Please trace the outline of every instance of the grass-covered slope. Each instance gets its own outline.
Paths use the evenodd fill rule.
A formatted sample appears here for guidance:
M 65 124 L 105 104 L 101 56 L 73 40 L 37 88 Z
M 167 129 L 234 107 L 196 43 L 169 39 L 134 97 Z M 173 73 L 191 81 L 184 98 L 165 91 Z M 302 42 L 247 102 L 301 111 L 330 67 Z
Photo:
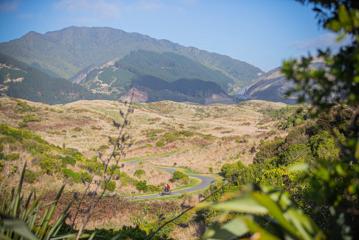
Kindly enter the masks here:
M 62 148 L 49 143 L 33 132 L 27 129 L 12 127 L 6 124 L 0 124 L 0 137 L 1 141 L 0 148 L 0 166 L 2 178 L 4 178 L 4 174 L 8 173 L 10 179 L 12 174 L 16 172 L 23 163 L 23 160 L 27 161 L 30 166 L 27 171 L 25 177 L 25 181 L 32 183 L 38 183 L 40 178 L 41 178 L 45 175 L 51 175 L 68 179 L 74 183 L 81 183 L 81 181 L 90 181 L 92 177 L 89 171 L 94 170 L 89 163 L 89 160 L 76 150 L 69 148 Z M 76 166 L 85 166 L 82 170 L 76 169 Z
M 0 86 L 2 93 L 12 97 L 27 99 L 33 101 L 43 102 L 52 104 L 55 103 L 62 103 L 79 100 L 80 99 L 92 99 L 97 97 L 81 86 L 70 82 L 61 78 L 55 78 L 48 75 L 35 68 L 29 66 L 12 58 L 2 54 L 0 54 Z

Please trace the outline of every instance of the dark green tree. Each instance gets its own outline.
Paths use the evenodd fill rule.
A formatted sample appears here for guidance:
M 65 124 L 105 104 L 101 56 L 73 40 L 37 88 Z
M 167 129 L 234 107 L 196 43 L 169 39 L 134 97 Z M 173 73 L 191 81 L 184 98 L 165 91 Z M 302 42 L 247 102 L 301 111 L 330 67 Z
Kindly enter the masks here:
M 316 13 L 319 25 L 323 28 L 336 34 L 338 42 L 343 42 L 337 51 L 330 48 L 318 50 L 317 54 L 283 62 L 282 71 L 288 80 L 294 82 L 294 86 L 287 94 L 298 96 L 299 102 L 309 102 L 316 114 L 316 122 L 314 128 L 325 130 L 311 140 L 310 145 L 315 154 L 305 171 L 308 181 L 308 188 L 300 196 L 305 203 L 303 209 L 311 218 L 302 215 L 303 211 L 299 209 L 287 199 L 282 200 L 287 193 L 282 191 L 276 193 L 273 189 L 256 186 L 248 191 L 243 191 L 241 195 L 213 206 L 214 209 L 232 213 L 226 217 L 232 219 L 224 224 L 215 225 L 207 231 L 205 237 L 216 239 L 235 239 L 249 233 L 256 239 L 352 239 L 359 235 L 359 135 L 359 36 L 359 0 L 299 0 L 298 2 L 310 6 Z M 233 215 L 233 213 L 244 213 L 251 216 Z M 318 229 L 322 228 L 323 232 Z
M 338 239 L 347 236 L 358 236 L 359 216 L 359 203 L 358 199 L 359 189 L 359 145 L 358 141 L 359 123 L 359 1 L 349 0 L 299 0 L 304 4 L 312 6 L 317 15 L 318 24 L 325 29 L 337 33 L 337 42 L 346 41 L 336 52 L 330 49 L 318 50 L 317 55 L 304 57 L 298 60 L 290 60 L 283 63 L 282 70 L 287 78 L 294 82 L 295 86 L 288 94 L 298 94 L 300 102 L 309 102 L 319 115 L 325 113 L 328 117 L 328 121 L 331 127 L 331 134 L 340 146 L 340 151 L 337 158 L 329 160 L 319 156 L 313 161 L 310 171 L 311 176 L 311 190 L 308 198 L 312 200 L 312 215 L 317 217 L 318 221 L 322 222 L 329 235 Z M 319 60 L 319 65 L 313 66 L 314 59 Z M 333 150 L 332 146 L 327 151 Z

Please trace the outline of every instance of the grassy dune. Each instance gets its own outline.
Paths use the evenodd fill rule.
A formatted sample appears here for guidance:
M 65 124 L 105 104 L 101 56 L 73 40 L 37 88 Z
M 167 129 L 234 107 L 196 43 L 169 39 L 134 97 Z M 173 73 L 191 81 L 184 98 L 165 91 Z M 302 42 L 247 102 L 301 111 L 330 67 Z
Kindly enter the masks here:
M 211 105 L 207 106 L 184 103 L 166 102 L 135 104 L 135 111 L 131 118 L 131 126 L 129 131 L 134 143 L 124 160 L 122 180 L 117 186 L 116 191 L 122 193 L 134 193 L 139 192 L 135 186 L 136 181 L 146 181 L 149 185 L 161 186 L 171 178 L 171 174 L 163 172 L 154 165 L 176 166 L 186 167 L 200 173 L 216 173 L 224 163 L 232 162 L 239 159 L 246 163 L 250 163 L 253 159 L 256 148 L 262 139 L 270 138 L 275 135 L 285 134 L 275 127 L 276 121 L 264 112 L 269 109 L 278 109 L 284 107 L 284 104 L 259 101 L 250 101 L 235 105 Z M 62 105 L 49 105 L 8 98 L 0 98 L 0 122 L 16 128 L 29 130 L 56 147 L 74 149 L 83 154 L 85 159 L 94 159 L 98 150 L 106 151 L 108 144 L 108 137 L 114 134 L 112 119 L 118 119 L 118 108 L 125 109 L 124 105 L 118 102 L 98 100 L 92 101 L 80 101 Z M 32 157 L 28 154 L 20 154 L 17 163 Z M 145 170 L 141 176 L 135 176 L 136 170 Z M 81 165 L 74 170 L 82 171 Z M 181 187 L 180 184 L 174 183 L 175 187 Z M 45 175 L 40 178 L 49 178 Z M 130 162 L 136 160 L 135 164 Z

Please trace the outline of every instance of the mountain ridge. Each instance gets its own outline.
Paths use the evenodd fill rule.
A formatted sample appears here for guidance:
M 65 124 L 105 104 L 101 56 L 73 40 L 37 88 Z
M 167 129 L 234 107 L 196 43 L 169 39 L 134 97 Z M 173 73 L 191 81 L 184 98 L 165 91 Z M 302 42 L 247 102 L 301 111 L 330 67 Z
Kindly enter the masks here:
M 138 33 L 131 33 L 118 29 L 103 27 L 80 27 L 72 26 L 60 30 L 47 32 L 43 34 L 32 31 L 17 39 L 6 42 L 0 43 L 0 52 L 4 53 L 30 65 L 37 67 L 39 66 L 46 69 L 54 75 L 63 77 L 68 79 L 74 76 L 83 69 L 93 64 L 99 65 L 115 58 L 122 58 L 134 50 L 147 50 L 157 52 L 173 52 L 190 58 L 208 67 L 219 71 L 234 81 L 234 84 L 238 84 L 242 86 L 248 85 L 253 79 L 264 71 L 248 63 L 232 58 L 228 56 L 203 50 L 193 47 L 186 47 L 168 40 L 152 38 L 152 37 Z

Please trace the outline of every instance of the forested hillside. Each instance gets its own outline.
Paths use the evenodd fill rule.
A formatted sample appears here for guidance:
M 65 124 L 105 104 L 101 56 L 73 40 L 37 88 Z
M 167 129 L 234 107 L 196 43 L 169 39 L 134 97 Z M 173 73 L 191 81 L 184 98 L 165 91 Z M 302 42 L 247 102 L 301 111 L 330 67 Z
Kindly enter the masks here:
M 64 79 L 52 77 L 35 68 L 29 66 L 7 56 L 0 54 L 0 83 L 1 93 L 13 97 L 21 98 L 40 102 L 44 102 L 52 104 L 57 103 L 62 103 L 74 101 L 81 99 L 94 99 L 99 96 L 94 95 L 86 89 L 77 84 L 74 84 Z
M 115 59 L 121 59 L 133 51 L 140 50 L 150 51 L 159 53 L 168 52 L 174 53 L 188 58 L 197 63 L 223 74 L 234 82 L 244 86 L 249 83 L 262 72 L 260 69 L 245 62 L 233 59 L 227 56 L 209 52 L 191 47 L 185 47 L 167 40 L 159 40 L 137 33 L 128 33 L 124 31 L 116 29 L 103 27 L 69 27 L 64 29 L 43 34 L 31 32 L 18 39 L 6 42 L 0 44 L 0 52 L 15 58 L 30 65 L 57 76 L 65 78 L 70 78 L 82 70 L 90 66 L 99 65 Z

